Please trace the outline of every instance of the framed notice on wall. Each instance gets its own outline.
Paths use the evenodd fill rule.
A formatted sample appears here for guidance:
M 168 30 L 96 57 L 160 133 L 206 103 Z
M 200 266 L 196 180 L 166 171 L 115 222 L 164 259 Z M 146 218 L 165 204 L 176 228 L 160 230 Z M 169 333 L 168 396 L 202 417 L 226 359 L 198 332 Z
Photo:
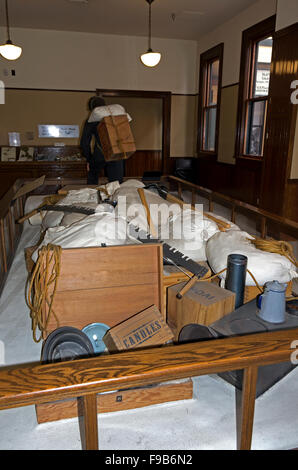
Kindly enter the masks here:
M 78 138 L 79 136 L 79 126 L 77 125 L 64 125 L 44 124 L 40 124 L 42 125 L 38 125 L 38 134 L 39 138 Z
M 16 161 L 16 147 L 2 147 L 1 152 L 1 161 L 3 162 L 7 162 Z

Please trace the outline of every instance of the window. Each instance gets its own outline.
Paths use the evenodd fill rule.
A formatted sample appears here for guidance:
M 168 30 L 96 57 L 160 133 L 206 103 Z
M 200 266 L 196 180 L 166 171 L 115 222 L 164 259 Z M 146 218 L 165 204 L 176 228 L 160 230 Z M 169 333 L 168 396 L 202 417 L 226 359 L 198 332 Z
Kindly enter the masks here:
M 238 136 L 236 152 L 236 156 L 261 158 L 263 155 L 266 121 L 268 99 L 270 80 L 270 72 L 272 57 L 273 41 L 272 34 L 274 33 L 275 17 L 273 17 L 243 32 L 241 69 L 240 73 L 239 96 L 238 119 Z
M 219 119 L 219 110 L 221 83 L 223 48 L 223 44 L 220 45 L 202 54 L 201 53 L 200 66 L 199 106 L 199 121 L 198 144 L 198 154 L 216 154 L 217 152 L 218 129 Z

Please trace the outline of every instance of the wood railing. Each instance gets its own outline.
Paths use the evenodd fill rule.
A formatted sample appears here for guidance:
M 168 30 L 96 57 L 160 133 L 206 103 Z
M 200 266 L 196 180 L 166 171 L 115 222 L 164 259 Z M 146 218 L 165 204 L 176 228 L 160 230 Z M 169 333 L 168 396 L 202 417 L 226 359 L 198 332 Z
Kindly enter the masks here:
M 231 209 L 231 222 L 236 223 L 236 214 L 243 211 L 247 216 L 260 221 L 261 238 L 266 238 L 269 223 L 270 225 L 298 240 L 298 223 L 293 221 L 265 211 L 257 207 L 232 198 L 226 195 L 219 193 L 210 190 L 173 176 L 167 176 L 168 181 L 178 186 L 178 194 L 181 199 L 183 188 L 188 189 L 192 194 L 192 204 L 196 204 L 196 196 L 198 194 L 209 200 L 209 212 L 214 212 L 214 201 Z M 14 184 L 0 201 L 0 295 L 2 290 L 20 238 L 22 231 L 22 226 L 15 221 L 23 215 L 26 196 L 17 199 L 13 199 L 16 192 L 27 180 L 18 179 Z M 83 184 L 85 181 L 62 178 L 46 179 L 42 188 L 39 188 L 39 194 L 49 194 L 49 188 L 57 188 L 67 184 Z
M 194 206 L 196 203 L 196 196 L 197 194 L 207 199 L 209 203 L 209 211 L 214 212 L 214 203 L 216 202 L 226 207 L 230 208 L 231 212 L 230 218 L 231 222 L 236 223 L 236 213 L 245 213 L 248 217 L 256 219 L 260 221 L 260 233 L 262 238 L 266 238 L 268 230 L 268 226 L 272 227 L 297 239 L 298 239 L 298 223 L 289 219 L 274 214 L 242 201 L 235 199 L 227 195 L 210 190 L 177 177 L 172 176 L 168 176 L 169 182 L 174 184 L 177 186 L 179 199 L 183 199 L 183 187 L 192 193 L 192 198 L 191 202 Z
M 10 189 L 0 201 L 0 296 L 11 265 L 22 233 L 22 226 L 16 223 L 16 220 L 24 215 L 24 204 L 25 198 L 23 197 L 14 200 L 14 196 L 21 185 L 21 181 L 16 181 Z
M 5 409 L 25 406 L 72 398 L 78 398 L 78 415 L 83 449 L 98 449 L 97 393 L 147 385 L 160 382 L 234 370 L 244 369 L 244 377 L 242 391 L 238 391 L 237 408 L 237 449 L 250 449 L 252 436 L 258 367 L 282 362 L 289 362 L 295 352 L 293 348 L 298 338 L 298 328 L 286 330 L 238 336 L 177 345 L 171 345 L 119 353 L 60 363 L 44 364 L 36 363 L 0 368 L 0 409 Z
M 1 295 L 10 267 L 13 261 L 16 250 L 22 233 L 23 225 L 17 223 L 17 220 L 24 215 L 24 209 L 27 196 L 32 194 L 20 196 L 22 197 L 15 198 L 15 194 L 25 183 L 33 181 L 29 178 L 27 179 L 17 179 L 0 201 L 0 295 Z M 38 194 L 48 194 L 56 190 L 64 184 L 83 184 L 85 181 L 62 178 L 57 178 L 55 179 L 46 179 L 43 185 L 38 190 Z

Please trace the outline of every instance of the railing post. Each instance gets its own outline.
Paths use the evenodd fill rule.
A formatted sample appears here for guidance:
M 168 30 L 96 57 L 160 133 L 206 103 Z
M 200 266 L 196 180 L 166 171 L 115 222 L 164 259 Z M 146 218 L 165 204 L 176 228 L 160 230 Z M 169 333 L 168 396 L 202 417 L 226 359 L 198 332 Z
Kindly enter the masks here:
M 256 389 L 258 370 L 258 366 L 250 366 L 244 370 L 244 375 L 243 380 L 242 391 L 236 389 L 236 414 L 237 436 L 237 450 L 250 450 L 251 446 L 253 426 L 256 393 Z
M 214 208 L 213 199 L 212 200 L 212 196 L 210 193 L 209 198 L 209 212 L 213 212 Z
M 266 239 L 267 233 L 267 222 L 266 217 L 262 217 L 261 220 L 261 237 L 262 239 Z
M 0 243 L 2 251 L 3 261 L 3 268 L 5 273 L 6 273 L 8 269 L 7 262 L 7 257 L 5 241 L 4 224 L 4 219 L 0 219 Z
M 195 206 L 196 202 L 196 194 L 194 189 L 192 189 L 192 206 Z
M 231 211 L 231 222 L 235 224 L 236 216 L 236 208 L 234 204 L 233 205 Z
M 182 200 L 183 200 L 182 193 L 182 186 L 180 182 L 178 182 L 178 197 Z
M 80 430 L 82 446 L 82 450 L 98 450 L 98 436 L 97 413 L 97 394 L 91 394 L 78 398 L 78 414 Z

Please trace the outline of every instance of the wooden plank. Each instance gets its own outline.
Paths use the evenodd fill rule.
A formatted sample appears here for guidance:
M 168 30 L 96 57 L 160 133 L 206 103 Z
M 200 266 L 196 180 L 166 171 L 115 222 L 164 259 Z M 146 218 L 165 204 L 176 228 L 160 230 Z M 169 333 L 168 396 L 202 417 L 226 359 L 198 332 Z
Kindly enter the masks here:
M 158 233 L 157 233 L 153 222 L 151 216 L 150 211 L 143 188 L 138 188 L 138 190 L 137 190 L 142 203 L 145 209 L 146 213 L 147 221 L 150 235 L 155 238 L 158 238 Z
M 17 199 L 27 194 L 36 189 L 44 184 L 45 179 L 45 175 L 44 175 L 33 181 L 29 182 L 25 184 L 14 194 L 13 199 Z
M 102 394 L 97 394 L 97 413 L 103 413 L 114 412 L 145 407 L 168 402 L 190 399 L 193 399 L 193 384 L 191 379 L 180 383 L 175 383 L 163 384 L 128 390 L 120 390 L 115 392 Z M 71 400 L 66 400 L 62 401 L 36 405 L 36 410 L 37 420 L 39 424 L 41 423 L 73 418 L 77 416 L 77 408 L 76 399 Z
M 252 366 L 257 366 L 289 361 L 293 350 L 291 346 L 298 336 L 298 328 L 286 330 L 237 336 L 194 343 L 190 343 L 173 346 L 169 345 L 161 347 L 113 354 L 61 363 L 43 364 L 28 364 L 0 368 L 0 409 L 4 409 L 41 403 L 63 399 L 83 396 L 87 394 L 129 388 L 195 376 L 245 368 Z

